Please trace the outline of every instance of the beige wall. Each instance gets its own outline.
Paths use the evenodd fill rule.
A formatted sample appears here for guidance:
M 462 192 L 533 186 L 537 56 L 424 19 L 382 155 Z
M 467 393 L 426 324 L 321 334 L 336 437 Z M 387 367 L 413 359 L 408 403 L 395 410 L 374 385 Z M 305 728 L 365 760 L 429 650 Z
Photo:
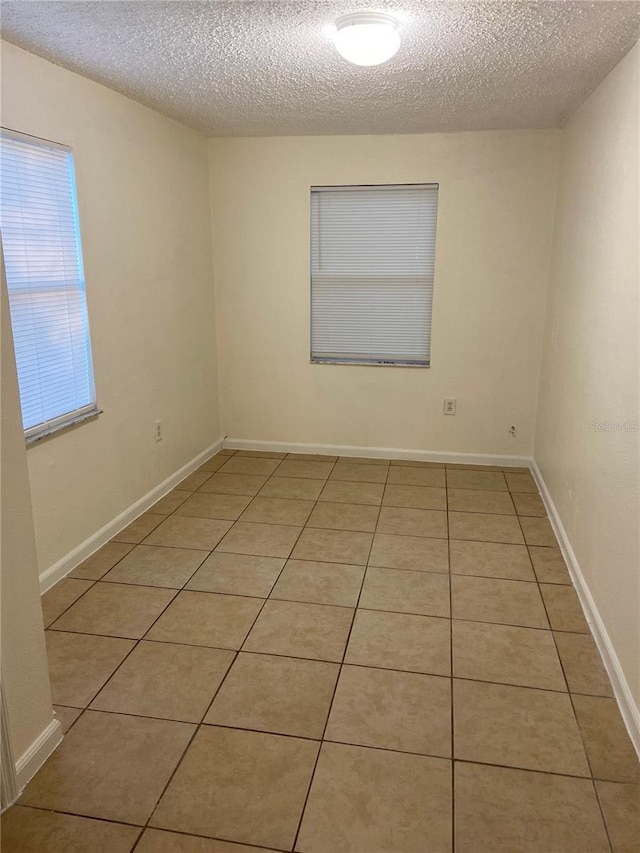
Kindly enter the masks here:
M 555 196 L 558 132 L 543 132 L 500 132 L 399 136 L 231 139 L 210 140 L 209 144 L 223 431 L 232 438 L 493 454 L 531 454 Z M 440 187 L 431 369 L 309 364 L 309 190 L 311 185 L 396 183 L 438 182 Z M 457 397 L 459 410 L 455 418 L 442 415 L 443 397 Z M 509 436 L 509 426 L 517 426 L 517 439 Z
M 0 507 L 0 544 L 1 584 L 0 588 L 1 656 L 2 687 L 6 700 L 11 746 L 14 762 L 18 760 L 52 721 L 52 711 L 48 667 L 46 654 L 27 466 L 15 367 L 15 362 L 3 267 L 0 262 L 2 277 L 2 291 L 0 295 L 1 341 L 0 476 L 1 484 Z
M 636 46 L 573 116 L 563 131 L 562 169 L 556 223 L 550 295 L 535 445 L 535 456 L 636 702 L 640 707 L 640 588 L 639 529 L 640 507 L 639 401 L 638 336 L 640 278 L 638 261 L 640 117 L 638 107 L 640 49 Z M 592 424 L 627 424 L 621 431 L 598 431 Z
M 220 437 L 218 412 L 207 153 L 205 137 L 95 83 L 5 43 L 2 47 L 2 125 L 73 146 L 74 152 L 90 321 L 100 418 L 30 448 L 28 454 L 39 562 L 41 573 Z M 164 441 L 153 442 L 154 420 L 163 420 Z

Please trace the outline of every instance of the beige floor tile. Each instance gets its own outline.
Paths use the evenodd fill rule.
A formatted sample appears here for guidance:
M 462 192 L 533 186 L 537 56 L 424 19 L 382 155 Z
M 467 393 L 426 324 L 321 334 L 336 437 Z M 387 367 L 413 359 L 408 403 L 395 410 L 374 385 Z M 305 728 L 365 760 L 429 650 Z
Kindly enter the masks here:
M 177 509 L 175 514 L 179 516 L 187 516 L 197 518 L 206 518 L 228 520 L 236 520 L 250 503 L 251 497 L 243 495 L 236 495 L 218 494 L 211 492 L 197 492 L 192 495 Z
M 273 524 L 296 525 L 301 526 L 305 524 L 314 505 L 314 501 L 257 496 L 242 514 L 241 520 L 245 522 L 259 522 Z
M 382 458 L 374 457 L 343 456 L 342 456 L 337 459 L 341 464 L 367 464 L 385 466 L 389 466 L 391 460 Z
M 432 468 L 444 468 L 445 464 L 441 462 L 437 462 L 405 459 L 392 459 L 390 462 L 391 466 L 415 467 Z
M 92 711 L 86 711 L 68 733 L 62 743 L 28 785 L 21 799 L 21 804 L 135 824 L 145 824 L 194 731 L 194 726 L 184 723 Z
M 199 490 L 200 492 L 207 493 L 253 496 L 264 486 L 267 481 L 267 476 L 255 475 L 229 474 L 217 472 L 207 480 Z
M 456 850 L 460 853 L 574 853 L 608 853 L 609 847 L 591 781 L 528 771 L 455 762 L 455 777 Z
M 82 578 L 90 580 L 98 580 L 124 557 L 134 546 L 131 544 L 112 542 L 108 542 L 92 555 L 85 560 L 75 569 L 70 573 L 69 578 Z
M 228 842 L 153 829 L 146 829 L 140 842 L 136 849 L 136 853 L 277 853 L 277 851 L 263 847 L 257 848 L 252 846 L 240 845 L 233 842 Z
M 538 582 L 543 583 L 552 583 L 570 585 L 571 581 L 568 569 L 558 547 L 548 547 L 530 546 L 528 548 L 531 559 Z
M 146 639 L 160 641 L 238 650 L 240 648 L 263 604 L 263 599 L 202 592 L 182 591 L 148 633 Z
M 451 679 L 442 677 L 357 666 L 343 666 L 337 687 L 325 736 L 327 740 L 386 749 L 451 757 Z
M 455 757 L 460 760 L 470 761 L 578 776 L 590 776 L 589 769 L 569 696 L 565 693 L 474 681 L 454 679 L 454 733 Z
M 549 520 L 546 518 L 540 518 L 520 516 L 519 519 L 527 545 L 553 547 L 557 547 L 557 541 Z
M 131 640 L 57 631 L 47 631 L 45 635 L 53 700 L 56 704 L 85 708 L 108 679 L 134 647 L 135 643 Z
M 445 469 L 441 468 L 420 468 L 405 466 L 391 466 L 388 473 L 387 484 L 412 486 L 435 487 L 443 488 L 446 486 Z
M 221 451 L 199 466 L 198 471 L 207 471 L 214 472 L 220 468 L 227 460 L 228 456 L 236 454 L 234 451 L 226 453 L 225 451 Z
M 327 853 L 337 851 L 358 853 L 451 853 L 451 763 L 444 759 L 331 743 L 323 743 L 295 850 L 301 853 Z
M 286 459 L 279 466 L 276 472 L 276 476 L 310 479 L 317 479 L 326 480 L 329 476 L 334 466 L 334 462 L 320 461 L 309 461 L 293 460 Z
M 322 737 L 339 672 L 339 664 L 241 652 L 238 656 L 205 718 L 205 723 L 318 739 Z
M 284 601 L 268 600 L 243 646 L 243 650 L 270 654 L 330 661 L 341 661 L 343 656 L 353 617 L 353 612 L 351 608 Z
M 388 467 L 386 465 L 370 464 L 355 464 L 339 462 L 334 467 L 330 475 L 330 479 L 354 482 L 367 482 L 384 484 L 387 478 Z
M 237 450 L 230 448 L 221 448 L 213 458 L 227 456 L 231 456 L 235 454 Z
M 609 697 L 613 697 L 613 691 L 606 671 L 594 640 L 590 634 L 575 634 L 563 632 L 556 632 L 554 636 L 569 688 L 571 692 Z
M 452 511 L 508 515 L 515 515 L 516 513 L 510 494 L 504 491 L 473 489 L 455 489 L 451 488 L 447 490 L 448 508 Z
M 516 508 L 516 512 L 521 516 L 529 516 L 546 517 L 547 513 L 542 499 L 538 494 L 528 493 L 522 493 L 512 492 L 511 497 Z
M 447 519 L 446 512 L 434 510 L 426 510 L 407 508 L 401 508 L 382 506 L 376 531 L 383 534 L 421 536 L 425 537 L 446 539 L 448 534 Z
M 573 702 L 577 719 L 583 738 L 594 778 L 606 781 L 634 783 L 640 783 L 640 763 L 623 722 L 616 699 L 573 694 Z
M 218 545 L 216 550 L 220 552 L 285 558 L 289 556 L 303 528 L 294 526 L 245 522 L 235 522 L 235 524 Z
M 527 551 L 526 546 L 518 545 L 451 539 L 449 543 L 451 570 L 451 574 L 472 575 L 508 579 L 534 581 L 536 580 Z
M 381 505 L 385 485 L 374 483 L 363 483 L 329 480 L 323 488 L 318 500 L 338 503 L 359 504 L 377 506 Z
M 312 560 L 362 565 L 366 565 L 371 546 L 373 535 L 369 533 L 334 530 L 324 530 L 305 528 L 302 533 L 291 555 L 294 559 Z
M 446 472 L 447 486 L 450 489 L 470 489 L 500 491 L 507 491 L 507 483 L 505 477 L 501 471 L 481 471 L 465 469 L 453 469 L 448 467 Z
M 79 708 L 69 707 L 54 704 L 53 707 L 56 719 L 60 722 L 62 729 L 64 735 L 67 732 L 79 717 L 83 709 Z
M 335 463 L 338 459 L 338 455 L 318 454 L 309 453 L 311 454 L 299 453 L 286 453 L 286 459 L 293 461 L 318 462 L 328 462 Z
M 528 545 L 528 549 L 537 579 L 541 583 L 567 585 L 572 585 L 570 574 L 559 547 L 537 546 Z
M 514 516 L 465 512 L 453 512 L 448 512 L 449 520 L 449 534 L 452 539 L 483 541 L 510 544 L 525 544 L 518 517 Z
M 154 514 L 170 515 L 188 499 L 192 493 L 188 491 L 174 489 L 154 504 L 152 510 Z
M 572 586 L 540 583 L 540 588 L 551 627 L 555 631 L 566 631 L 576 633 L 589 633 L 589 627 L 581 607 L 577 594 Z
M 215 547 L 232 525 L 231 521 L 205 518 L 193 518 L 184 516 L 172 515 L 165 520 L 153 533 L 144 540 L 144 544 L 151 545 L 171 546 L 180 548 L 195 549 L 210 551 Z
M 211 477 L 213 472 L 210 470 L 205 471 L 201 470 L 189 475 L 177 485 L 181 491 L 189 491 L 194 492 L 201 486 Z
M 357 610 L 345 658 L 345 663 L 446 676 L 451 674 L 450 659 L 450 621 L 446 619 L 396 613 L 362 610 Z
M 535 480 L 531 474 L 532 473 L 506 473 L 505 475 L 509 490 L 513 492 L 526 493 L 537 493 L 538 489 Z
M 549 626 L 537 583 L 470 576 L 452 575 L 452 616 L 457 619 L 505 624 L 534 628 L 548 628 Z
M 108 851 L 108 853 L 129 853 L 135 842 L 140 830 L 136 827 L 36 809 L 16 805 L 1 816 L 2 850 L 6 853 L 87 853 L 87 851 Z
M 448 573 L 448 540 L 384 534 L 376 533 L 368 563 L 372 566 L 432 572 L 439 572 Z
M 161 514 L 155 514 L 151 512 L 147 512 L 140 516 L 111 539 L 114 542 L 118 542 L 134 544 L 138 544 L 144 539 L 161 523 L 165 520 L 166 516 Z
M 44 594 L 41 599 L 44 627 L 48 627 L 76 601 L 93 586 L 93 581 L 70 578 L 63 578 Z
M 445 488 L 418 486 L 396 485 L 386 485 L 382 504 L 385 506 L 406 507 L 410 508 L 421 509 L 446 510 L 447 506 L 447 493 Z
M 153 826 L 284 849 L 292 848 L 319 746 L 318 742 L 257 732 L 205 726 L 199 730 L 150 821 Z
M 53 624 L 51 628 L 58 630 L 136 639 L 140 639 L 162 612 L 175 595 L 176 590 L 98 582 Z
M 453 673 L 455 677 L 560 691 L 566 691 L 565 680 L 551 632 L 542 630 L 487 623 L 453 620 Z
M 191 722 L 200 722 L 234 658 L 234 652 L 219 649 L 143 641 L 138 645 L 93 701 L 91 708 L 97 710 Z
M 379 511 L 378 506 L 356 504 L 321 502 L 316 505 L 307 522 L 308 526 L 315 528 L 346 530 L 366 532 L 375 532 Z
M 356 607 L 365 570 L 363 566 L 302 560 L 289 560 L 281 574 L 271 593 L 271 598 L 294 601 Z
M 260 491 L 259 494 L 264 497 L 273 497 L 316 501 L 324 485 L 324 481 L 316 479 L 308 479 L 297 477 L 287 477 L 279 476 L 270 478 Z
M 267 451 L 259 450 L 238 450 L 235 455 L 238 457 L 248 457 L 272 459 L 283 459 L 287 456 L 286 452 Z
M 598 781 L 595 783 L 614 853 L 637 853 L 638 843 L 640 836 L 640 786 L 637 785 Z
M 180 588 L 187 582 L 207 556 L 208 551 L 145 545 L 138 545 L 103 578 L 103 582 L 109 582 L 173 588 Z
M 214 552 L 206 560 L 187 585 L 186 589 L 267 598 L 285 563 L 285 559 L 250 555 L 243 555 Z
M 530 474 L 530 468 L 522 466 L 503 466 L 502 469 L 503 473 L 508 474 L 519 473 Z
M 240 474 L 270 476 L 279 466 L 280 460 L 276 459 L 256 457 L 243 457 L 237 454 L 227 461 L 219 470 L 220 473 L 231 474 Z
M 360 598 L 359 605 L 363 609 L 388 611 L 446 617 L 450 617 L 450 601 L 449 578 L 446 574 L 382 568 L 370 566 L 367 570 L 365 581 Z

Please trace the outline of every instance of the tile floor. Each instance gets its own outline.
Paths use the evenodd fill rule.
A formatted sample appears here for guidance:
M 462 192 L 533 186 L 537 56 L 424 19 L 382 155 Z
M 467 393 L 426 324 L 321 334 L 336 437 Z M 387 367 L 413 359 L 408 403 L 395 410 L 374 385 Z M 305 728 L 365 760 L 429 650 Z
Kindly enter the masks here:
M 526 470 L 222 451 L 43 597 L 54 701 L 67 737 L 2 821 L 4 853 L 130 853 L 252 853 L 295 850 L 303 853 L 630 853 L 639 849 L 640 769 L 534 482 Z

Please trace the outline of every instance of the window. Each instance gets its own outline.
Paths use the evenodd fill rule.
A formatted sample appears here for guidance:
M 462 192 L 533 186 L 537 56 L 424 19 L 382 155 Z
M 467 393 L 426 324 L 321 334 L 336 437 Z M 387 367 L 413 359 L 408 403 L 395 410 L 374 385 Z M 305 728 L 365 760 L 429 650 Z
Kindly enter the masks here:
M 429 366 L 438 185 L 393 185 L 389 186 L 311 187 L 311 358 L 312 362 Z
M 86 302 L 72 153 L 67 147 L 9 131 L 2 130 L 0 165 L 1 191 L 0 222 L 24 428 L 27 440 L 32 441 L 97 413 Z

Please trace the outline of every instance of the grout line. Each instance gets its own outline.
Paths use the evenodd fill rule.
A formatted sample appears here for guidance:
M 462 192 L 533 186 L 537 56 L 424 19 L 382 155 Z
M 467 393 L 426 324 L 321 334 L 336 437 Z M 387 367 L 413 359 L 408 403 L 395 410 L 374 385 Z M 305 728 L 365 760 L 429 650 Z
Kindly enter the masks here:
M 454 852 L 456 848 L 456 812 L 455 783 L 455 720 L 454 697 L 454 676 L 453 631 L 453 585 L 451 573 L 451 559 L 450 546 L 451 538 L 448 476 L 445 480 L 445 497 L 447 509 L 447 555 L 449 571 L 448 585 L 449 589 L 449 606 L 450 628 L 449 632 L 450 644 L 450 671 L 451 675 L 450 686 L 450 742 L 451 764 L 451 848 Z
M 591 783 L 596 799 L 605 833 L 609 847 L 613 850 L 611 839 L 606 824 L 605 816 L 595 784 L 593 770 L 590 758 L 587 750 L 587 746 L 583 731 L 578 719 L 576 712 L 572 694 L 569 688 L 569 683 L 566 675 L 564 663 L 557 644 L 555 633 L 553 629 L 546 601 L 542 593 L 542 588 L 534 567 L 534 573 L 538 586 L 538 590 L 550 627 L 557 658 L 559 662 L 567 690 L 575 725 L 579 735 L 590 777 Z M 521 523 L 520 518 L 518 520 L 524 536 L 524 530 Z M 529 546 L 527 544 L 527 552 L 530 558 Z M 533 561 L 530 559 L 533 566 Z
M 604 781 L 593 779 L 592 782 L 595 795 L 599 810 L 601 815 L 605 833 L 610 849 L 611 853 L 616 853 L 613 840 L 611 836 L 607 822 L 603 805 L 596 781 Z M 620 783 L 612 783 L 616 785 Z
M 20 802 L 15 802 L 11 808 L 15 806 L 19 808 L 32 809 L 51 813 L 60 814 L 92 820 L 112 824 L 126 826 L 138 829 L 143 829 L 142 825 L 123 820 L 118 820 L 111 818 L 94 816 L 72 811 L 67 809 L 55 808 L 40 805 L 28 804 Z M 46 851 L 41 852 L 46 853 Z
M 328 708 L 320 743 L 310 778 L 293 843 L 292 850 L 296 848 L 313 783 L 323 745 L 326 741 L 326 733 L 336 694 L 344 666 L 346 656 L 357 614 L 360 600 L 366 579 L 367 567 L 365 563 L 365 569 L 362 575 L 357 599 L 346 639 L 340 664 L 331 699 Z M 367 563 L 373 547 L 374 535 L 372 535 L 367 556 Z M 376 528 L 381 510 L 381 504 L 378 509 Z M 388 476 L 388 469 L 385 483 Z

